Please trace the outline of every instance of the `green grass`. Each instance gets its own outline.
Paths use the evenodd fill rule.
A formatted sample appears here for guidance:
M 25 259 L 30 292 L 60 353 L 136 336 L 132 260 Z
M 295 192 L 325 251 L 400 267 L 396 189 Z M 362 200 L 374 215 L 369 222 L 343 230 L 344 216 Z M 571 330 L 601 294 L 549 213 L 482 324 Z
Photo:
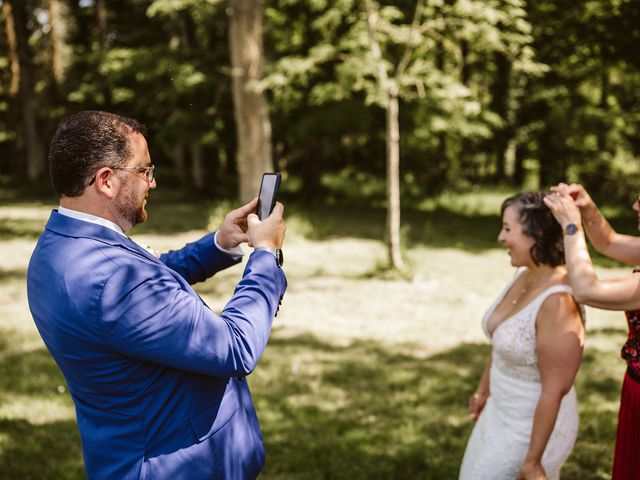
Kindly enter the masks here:
M 514 272 L 496 239 L 499 225 L 498 207 L 506 192 L 440 198 L 403 212 L 403 248 L 414 275 L 410 282 L 376 276 L 386 257 L 383 241 L 385 211 L 374 208 L 307 207 L 297 204 L 287 206 L 286 269 L 289 285 L 266 352 L 249 380 L 263 429 L 268 455 L 262 479 L 383 479 L 394 478 L 455 479 L 471 426 L 465 409 L 490 349 L 480 329 L 480 316 Z M 37 334 L 26 305 L 25 276 L 29 255 L 53 204 L 10 200 L 0 206 L 0 454 L 0 478 L 83 478 L 80 443 L 72 404 L 63 379 Z M 627 334 L 623 314 L 588 310 L 585 358 L 576 383 L 581 411 L 581 425 L 576 447 L 563 471 L 563 479 L 609 479 L 615 434 L 620 384 L 625 369 L 618 352 Z M 229 204 L 203 201 L 189 203 L 154 193 L 150 200 L 150 221 L 131 232 L 133 237 L 158 249 L 178 248 L 221 219 Z M 243 266 L 235 266 L 196 288 L 214 310 L 222 310 L 241 274 Z M 602 260 L 596 261 L 601 276 L 617 275 L 629 270 Z M 615 220 L 617 227 L 633 233 L 633 213 Z

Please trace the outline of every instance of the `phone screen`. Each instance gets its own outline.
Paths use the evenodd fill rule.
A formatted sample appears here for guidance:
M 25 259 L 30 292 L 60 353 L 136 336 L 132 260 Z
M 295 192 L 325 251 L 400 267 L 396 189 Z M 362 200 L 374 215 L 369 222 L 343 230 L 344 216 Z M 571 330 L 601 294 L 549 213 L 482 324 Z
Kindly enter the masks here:
M 266 219 L 271 213 L 275 205 L 280 182 L 280 173 L 264 173 L 262 179 L 256 212 L 260 220 Z

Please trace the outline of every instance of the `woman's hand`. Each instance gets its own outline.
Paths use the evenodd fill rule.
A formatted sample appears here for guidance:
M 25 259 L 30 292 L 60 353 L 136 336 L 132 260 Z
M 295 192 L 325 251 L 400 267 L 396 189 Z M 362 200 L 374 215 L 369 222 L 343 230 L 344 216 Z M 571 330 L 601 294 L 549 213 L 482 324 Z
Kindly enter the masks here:
M 551 194 L 545 196 L 543 200 L 563 229 L 570 224 L 581 225 L 581 214 L 579 209 L 572 197 L 568 193 L 557 190 Z
M 591 197 L 583 186 L 579 184 L 574 184 L 568 185 L 564 183 L 560 183 L 552 188 L 551 186 L 551 191 L 570 195 L 579 209 L 584 214 L 586 210 L 597 208 Z
M 468 408 L 471 419 L 475 422 L 479 417 L 486 403 L 489 394 L 483 392 L 477 391 L 469 397 Z
M 547 480 L 546 472 L 540 463 L 541 462 L 525 461 L 518 472 L 516 480 Z

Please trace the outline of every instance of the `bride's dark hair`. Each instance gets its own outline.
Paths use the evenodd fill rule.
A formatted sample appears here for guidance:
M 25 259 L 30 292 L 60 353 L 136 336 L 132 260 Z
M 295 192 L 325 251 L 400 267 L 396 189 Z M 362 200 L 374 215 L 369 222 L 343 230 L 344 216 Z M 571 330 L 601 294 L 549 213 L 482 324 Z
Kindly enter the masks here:
M 546 194 L 540 190 L 535 192 L 523 192 L 508 198 L 503 202 L 500 214 L 504 214 L 505 209 L 510 206 L 514 207 L 518 213 L 519 220 L 523 227 L 523 233 L 534 240 L 534 244 L 530 250 L 530 254 L 536 265 L 545 264 L 554 267 L 565 263 L 563 236 L 562 230 L 543 200 Z

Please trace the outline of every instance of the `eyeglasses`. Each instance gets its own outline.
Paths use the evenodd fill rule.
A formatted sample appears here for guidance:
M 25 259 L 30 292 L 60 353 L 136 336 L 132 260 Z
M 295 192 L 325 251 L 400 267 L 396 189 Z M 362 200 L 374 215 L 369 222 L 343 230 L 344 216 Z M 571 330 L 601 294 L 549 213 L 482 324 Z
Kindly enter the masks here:
M 151 165 L 149 166 L 125 167 L 119 167 L 115 166 L 109 167 L 113 170 L 130 170 L 141 173 L 144 172 L 146 176 L 147 181 L 151 184 L 154 179 L 154 175 L 155 165 Z M 91 185 L 95 182 L 96 178 L 95 175 L 91 181 L 90 181 L 88 185 Z
M 154 179 L 154 172 L 155 168 L 154 164 L 149 166 L 127 167 L 110 167 L 114 170 L 130 170 L 142 173 L 143 171 L 146 175 L 148 183 L 152 183 Z

